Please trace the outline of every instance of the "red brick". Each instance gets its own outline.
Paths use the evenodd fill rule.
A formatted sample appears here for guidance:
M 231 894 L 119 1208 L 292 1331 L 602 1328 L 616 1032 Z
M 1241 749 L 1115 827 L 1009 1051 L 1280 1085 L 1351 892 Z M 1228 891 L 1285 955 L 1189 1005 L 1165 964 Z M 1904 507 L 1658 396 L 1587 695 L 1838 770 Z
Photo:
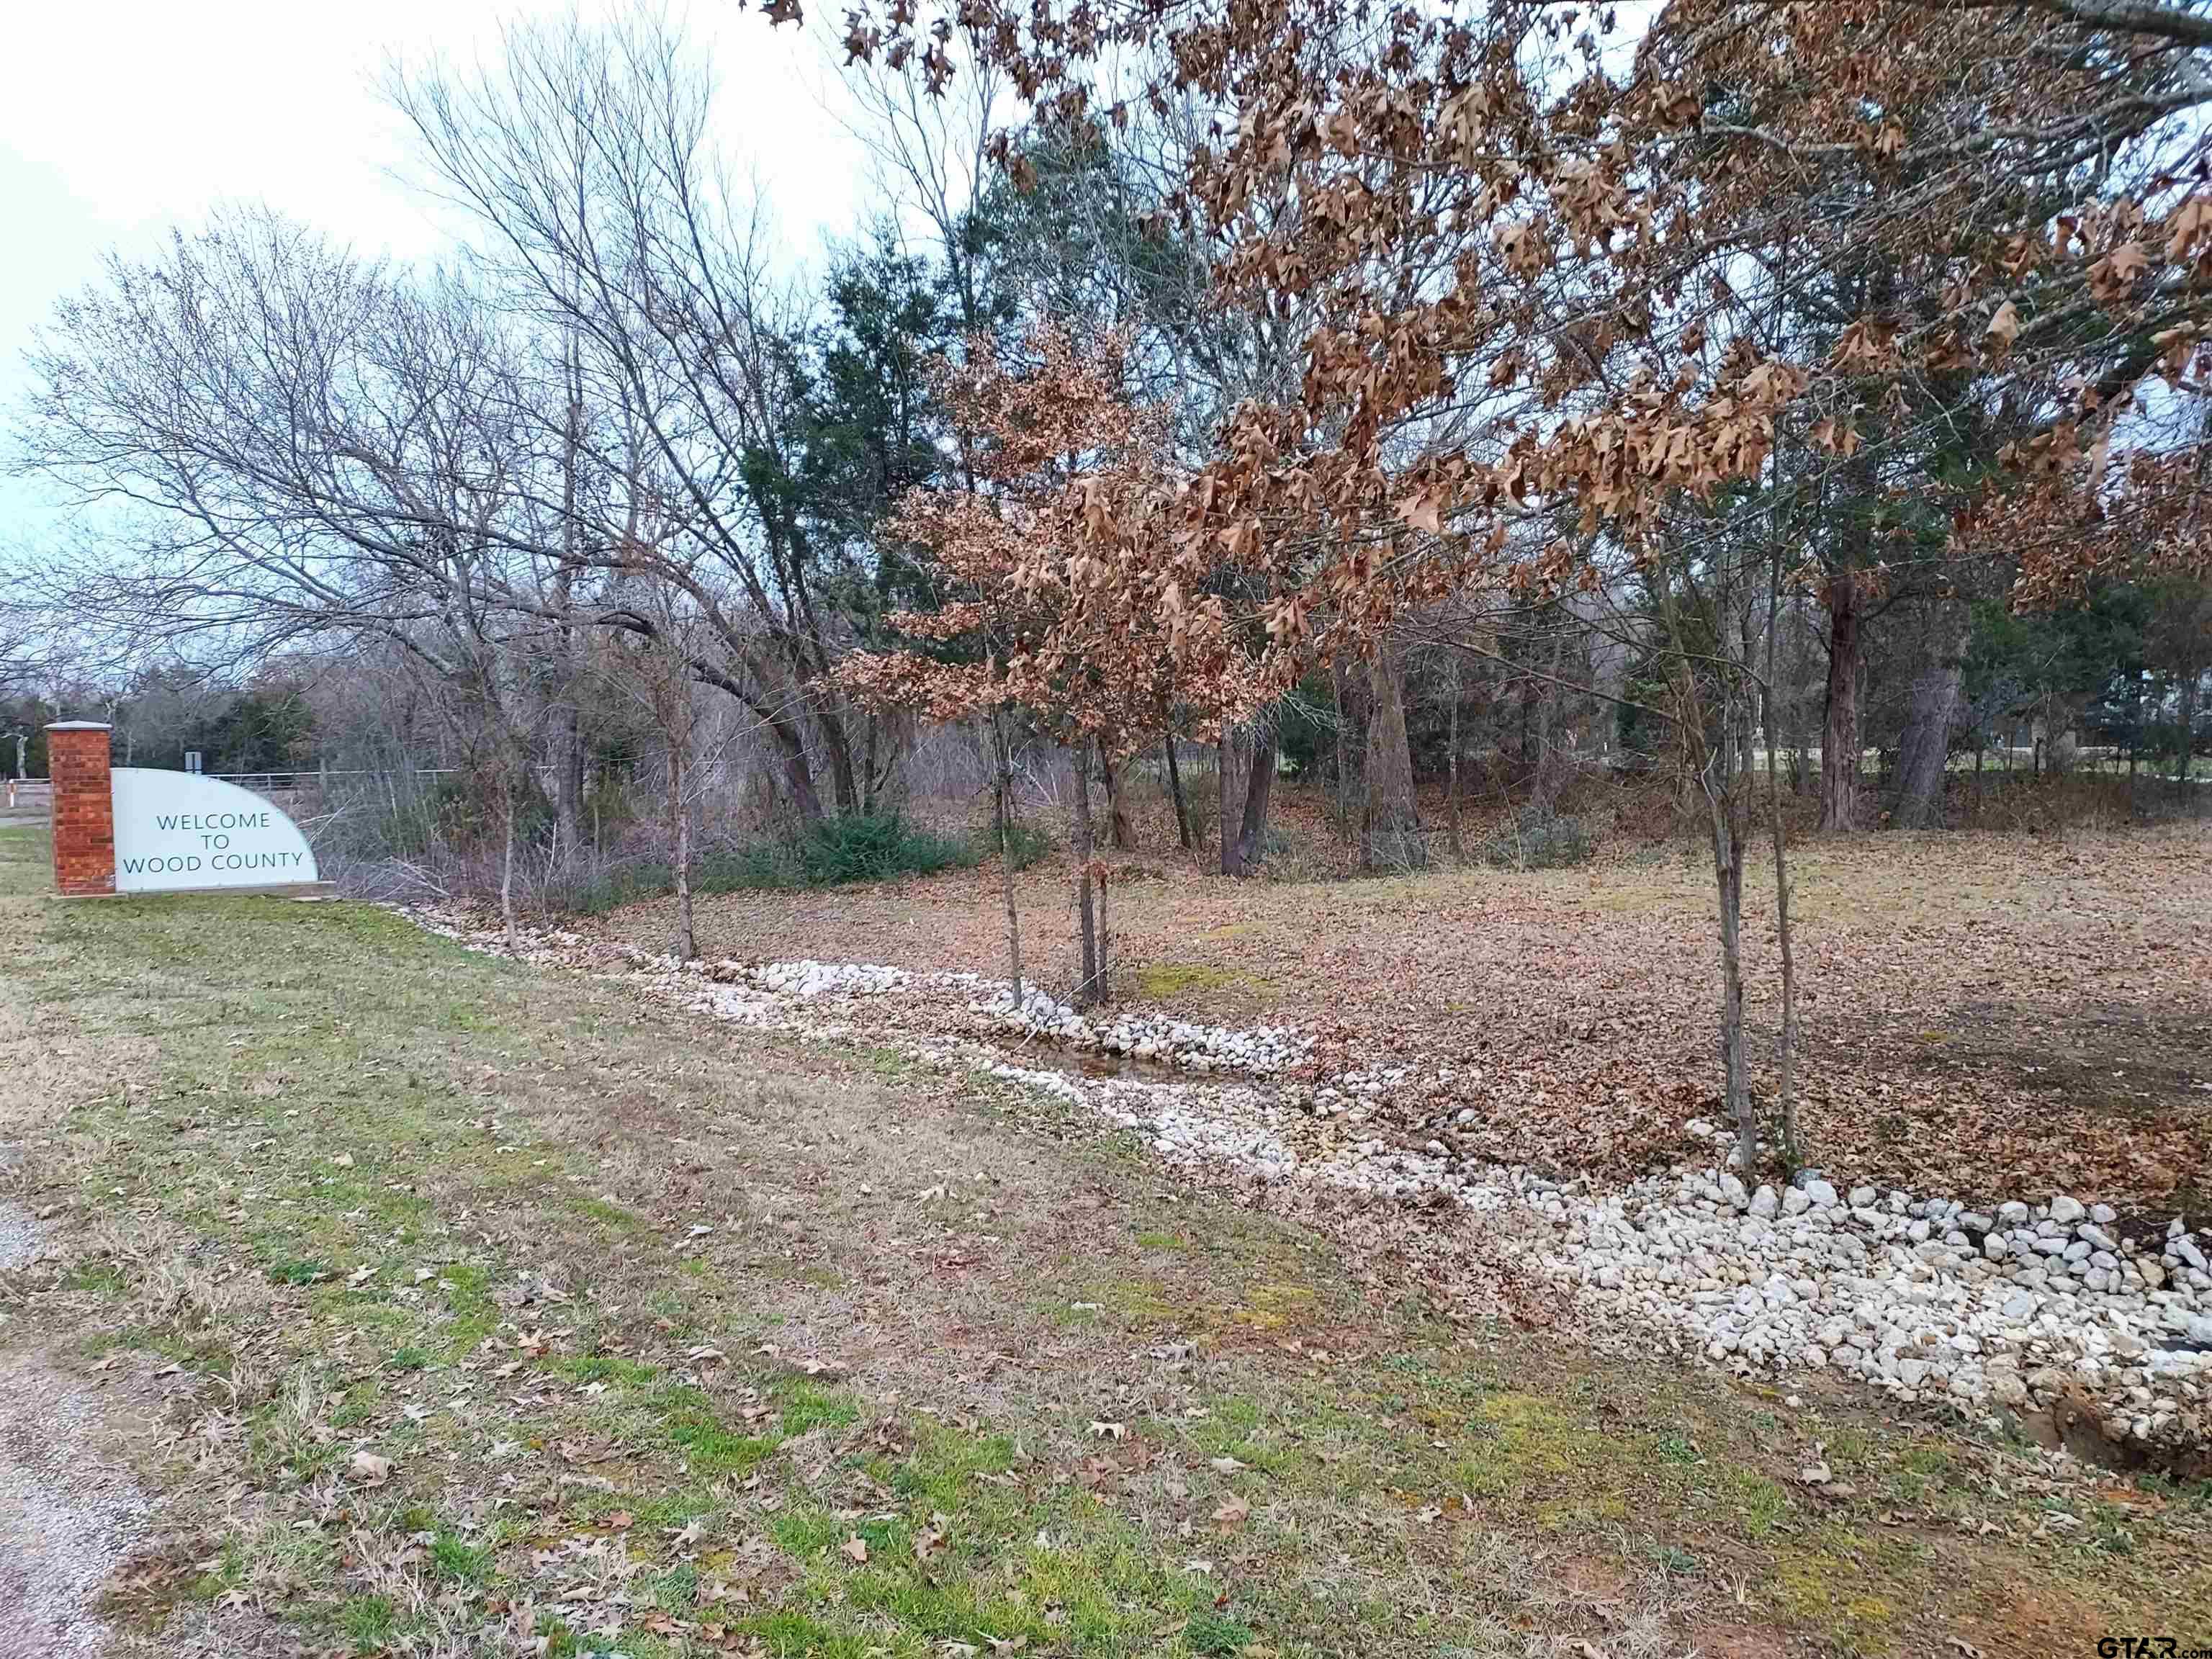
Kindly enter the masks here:
M 110 729 L 104 726 L 64 723 L 48 727 L 49 775 L 52 784 L 52 836 L 57 886 L 63 894 L 71 896 L 109 894 L 115 890 Z

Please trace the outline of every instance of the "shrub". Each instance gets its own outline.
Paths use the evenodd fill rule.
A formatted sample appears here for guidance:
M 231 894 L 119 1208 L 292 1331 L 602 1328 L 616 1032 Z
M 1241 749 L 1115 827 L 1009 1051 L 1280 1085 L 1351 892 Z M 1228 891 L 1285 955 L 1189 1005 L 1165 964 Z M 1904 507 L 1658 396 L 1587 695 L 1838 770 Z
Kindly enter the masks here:
M 740 847 L 711 848 L 694 860 L 693 886 L 695 892 L 706 893 L 789 889 L 805 884 L 796 851 L 787 842 L 757 842 Z
M 544 898 L 550 908 L 573 914 L 597 916 L 632 902 L 665 895 L 674 890 L 672 866 L 659 860 L 647 860 L 634 863 L 616 865 L 559 886 L 549 885 Z
M 1006 839 L 1012 867 L 1018 872 L 1026 869 L 1050 854 L 1055 844 L 1054 836 L 1032 823 L 1016 817 L 1009 823 Z M 1000 842 L 995 824 L 987 823 L 974 836 L 971 862 L 981 862 L 1000 854 Z
M 1526 869 L 1566 867 L 1583 863 L 1591 855 L 1593 842 L 1582 818 L 1525 806 L 1483 842 L 1479 853 L 1485 861 L 1495 866 Z
M 888 879 L 904 874 L 927 874 L 974 862 L 974 853 L 960 841 L 909 828 L 897 814 L 853 815 L 823 821 L 798 844 L 799 866 L 805 885 L 823 886 Z
M 690 884 L 696 895 L 827 886 L 936 872 L 978 861 L 979 850 L 958 840 L 908 828 L 896 814 L 830 819 L 798 840 L 708 847 L 694 856 Z M 548 908 L 574 915 L 597 915 L 647 899 L 665 896 L 675 890 L 672 866 L 659 858 L 645 858 L 609 866 L 544 889 Z M 1017 868 L 1042 854 L 1050 842 L 1041 833 L 1017 824 Z

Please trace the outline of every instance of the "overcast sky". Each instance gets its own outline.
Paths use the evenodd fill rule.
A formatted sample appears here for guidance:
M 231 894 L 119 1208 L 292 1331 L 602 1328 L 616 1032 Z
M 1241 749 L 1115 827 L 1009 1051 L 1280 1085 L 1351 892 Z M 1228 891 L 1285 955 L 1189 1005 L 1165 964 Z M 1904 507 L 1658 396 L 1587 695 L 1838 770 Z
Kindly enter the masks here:
M 511 20 L 570 11 L 565 0 L 382 0 L 362 5 L 256 0 L 66 0 L 62 3 L 8 5 L 0 74 L 0 433 L 10 429 L 26 385 L 21 353 L 59 298 L 95 279 L 105 252 L 145 252 L 173 225 L 196 229 L 221 202 L 265 202 L 368 253 L 418 260 L 435 256 L 445 240 L 438 222 L 386 170 L 404 166 L 409 152 L 372 86 L 390 54 L 472 61 Z M 734 0 L 696 0 L 670 9 L 714 69 L 721 143 L 763 180 L 793 262 L 814 260 L 825 232 L 845 234 L 861 216 L 864 161 L 837 117 L 844 106 L 833 63 L 816 38 L 767 21 Z M 52 514 L 36 488 L 0 475 L 0 544 L 37 539 Z

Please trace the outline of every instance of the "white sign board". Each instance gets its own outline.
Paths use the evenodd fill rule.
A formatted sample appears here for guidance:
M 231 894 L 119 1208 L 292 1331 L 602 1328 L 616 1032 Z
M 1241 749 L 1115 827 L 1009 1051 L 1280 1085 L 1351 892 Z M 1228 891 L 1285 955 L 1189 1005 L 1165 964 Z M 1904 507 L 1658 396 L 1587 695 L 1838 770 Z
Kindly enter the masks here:
M 114 768 L 112 773 L 116 891 L 122 892 L 270 886 L 319 880 L 316 860 L 303 835 L 287 816 L 264 799 L 234 785 L 205 775 L 150 769 Z

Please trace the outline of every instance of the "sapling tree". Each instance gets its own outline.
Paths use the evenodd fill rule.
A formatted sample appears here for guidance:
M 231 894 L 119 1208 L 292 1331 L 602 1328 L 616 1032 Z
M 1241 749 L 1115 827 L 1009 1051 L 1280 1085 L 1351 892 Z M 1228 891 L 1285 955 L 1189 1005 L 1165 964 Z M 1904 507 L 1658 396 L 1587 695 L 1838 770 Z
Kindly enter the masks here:
M 979 336 L 962 363 L 940 366 L 940 392 L 957 424 L 975 434 L 974 485 L 913 490 L 894 514 L 887 533 L 933 556 L 949 596 L 940 606 L 892 618 L 910 648 L 855 656 L 842 674 L 865 700 L 917 708 L 939 720 L 997 719 L 1018 708 L 1074 755 L 1075 907 L 1082 953 L 1075 999 L 1086 1005 L 1109 994 L 1102 935 L 1103 870 L 1097 859 L 1088 780 L 1100 764 L 1118 763 L 1161 735 L 1176 700 L 1206 708 L 1214 722 L 1249 716 L 1255 704 L 1249 688 L 1228 678 L 1219 600 L 1188 599 L 1173 587 L 1178 477 L 1168 459 L 1164 410 L 1138 407 L 1123 393 L 1124 339 L 1112 334 L 1085 340 L 1052 326 L 1012 353 Z

